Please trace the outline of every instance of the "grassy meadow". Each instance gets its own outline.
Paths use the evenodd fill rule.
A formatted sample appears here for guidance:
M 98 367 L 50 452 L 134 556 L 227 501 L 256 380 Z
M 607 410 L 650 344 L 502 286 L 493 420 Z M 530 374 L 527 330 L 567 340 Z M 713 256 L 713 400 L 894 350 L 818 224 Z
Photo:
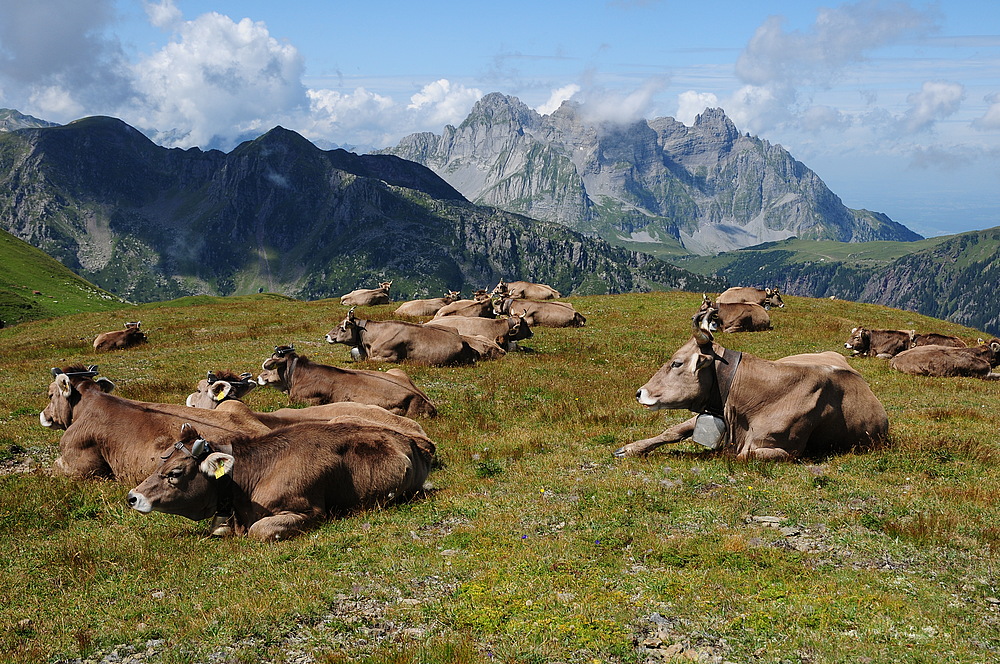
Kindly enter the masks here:
M 326 344 L 322 338 L 347 312 L 336 300 L 302 302 L 269 295 L 228 298 L 191 298 L 130 309 L 151 338 L 147 346 L 98 356 L 90 345 L 95 334 L 122 326 L 122 311 L 77 314 L 0 329 L 0 534 L 0 662 L 87 661 L 169 662 L 539 662 L 596 663 L 661 661 L 748 662 L 988 662 L 1000 659 L 1000 530 L 996 507 L 1000 500 L 1000 382 L 912 377 L 894 372 L 883 359 L 853 359 L 889 412 L 892 441 L 881 450 L 775 465 L 735 463 L 690 444 L 662 447 L 646 458 L 614 459 L 611 452 L 625 442 L 654 435 L 689 412 L 644 412 L 633 394 L 689 336 L 690 318 L 702 294 L 653 293 L 570 298 L 589 321 L 584 329 L 536 329 L 524 352 L 472 367 L 406 369 L 439 408 L 439 417 L 421 422 L 438 446 L 440 462 L 421 498 L 325 523 L 297 539 L 274 544 L 206 537 L 206 524 L 160 514 L 143 515 L 126 508 L 123 483 L 53 477 L 49 471 L 62 433 L 38 425 L 53 365 L 97 364 L 123 397 L 180 404 L 207 370 L 257 371 L 274 346 L 290 343 L 314 361 L 347 366 L 348 348 Z M 972 343 L 982 333 L 915 314 L 851 302 L 788 297 L 770 332 L 716 337 L 726 346 L 771 359 L 802 352 L 840 350 L 854 325 L 958 334 Z M 257 411 L 288 406 L 286 396 L 260 387 L 245 399 Z M 395 305 L 358 310 L 361 317 L 390 319 Z

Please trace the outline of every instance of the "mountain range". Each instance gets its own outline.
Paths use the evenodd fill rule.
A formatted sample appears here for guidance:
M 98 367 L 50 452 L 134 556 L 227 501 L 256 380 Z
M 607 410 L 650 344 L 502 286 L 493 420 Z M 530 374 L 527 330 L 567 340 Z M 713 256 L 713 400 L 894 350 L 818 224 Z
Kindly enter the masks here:
M 119 119 L 92 116 L 63 126 L 28 128 L 0 133 L 0 228 L 42 250 L 99 287 L 138 303 L 196 294 L 239 294 L 268 291 L 305 299 L 332 297 L 391 278 L 395 297 L 436 296 L 449 289 L 467 292 L 492 285 L 502 278 L 543 281 L 566 293 L 594 294 L 659 289 L 702 290 L 720 287 L 721 279 L 696 275 L 647 255 L 615 247 L 562 226 L 471 203 L 427 167 L 389 155 L 359 155 L 340 150 L 321 150 L 298 134 L 279 127 L 228 152 L 162 148 Z
M 877 240 L 913 241 L 921 237 L 882 213 L 847 208 L 813 171 L 792 157 L 784 148 L 740 132 L 721 109 L 706 109 L 690 127 L 669 117 L 615 124 L 588 118 L 584 107 L 568 101 L 550 115 L 541 115 L 513 97 L 495 93 L 482 97 L 459 127 L 446 126 L 440 135 L 425 132 L 404 137 L 397 146 L 383 151 L 427 166 L 472 201 L 563 224 L 578 231 L 600 236 L 611 242 L 659 254 L 710 254 L 788 238 L 858 242 Z

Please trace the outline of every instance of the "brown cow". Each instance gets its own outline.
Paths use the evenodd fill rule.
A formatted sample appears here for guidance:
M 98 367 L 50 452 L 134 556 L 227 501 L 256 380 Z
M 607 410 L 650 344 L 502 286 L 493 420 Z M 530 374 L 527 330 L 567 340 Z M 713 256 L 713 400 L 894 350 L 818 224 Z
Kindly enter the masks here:
M 402 303 L 394 312 L 396 314 L 416 317 L 423 316 L 433 316 L 444 306 L 451 304 L 457 300 L 460 293 L 459 291 L 448 291 L 444 297 L 427 299 L 413 300 Z
M 750 303 L 733 303 L 716 305 L 705 295 L 703 295 L 703 302 L 697 313 L 701 313 L 711 309 L 715 311 L 715 317 L 722 332 L 731 333 L 766 331 L 772 328 L 769 314 L 762 306 Z
M 856 327 L 851 330 L 851 335 L 845 344 L 845 348 L 851 350 L 851 356 L 868 356 L 888 359 L 911 347 L 916 336 L 914 330 L 878 330 L 860 327 Z
M 394 369 L 385 372 L 342 368 L 313 362 L 295 352 L 293 346 L 280 346 L 275 348 L 274 354 L 264 362 L 257 380 L 259 385 L 273 387 L 289 395 L 292 400 L 316 405 L 349 401 L 379 406 L 397 414 L 409 417 L 434 417 L 436 409 L 425 394 L 418 388 L 402 370 Z
M 45 427 L 65 430 L 59 442 L 60 455 L 54 463 L 54 470 L 62 474 L 78 477 L 105 477 L 134 483 L 145 477 L 157 467 L 163 448 L 176 438 L 176 433 L 183 422 L 192 422 L 222 441 L 239 435 L 265 432 L 269 429 L 247 411 L 234 412 L 193 409 L 183 405 L 149 403 L 129 400 L 110 394 L 115 385 L 105 377 L 95 379 L 97 366 L 86 368 L 76 365 L 62 369 L 52 368 L 53 380 L 49 387 L 49 402 L 39 416 L 40 424 Z
M 321 519 L 342 515 L 352 510 L 407 499 L 420 491 L 433 461 L 425 452 L 427 443 L 391 429 L 348 417 L 325 423 L 302 423 L 259 435 L 207 442 L 195 426 L 179 427 L 180 441 L 161 449 L 162 464 L 126 496 L 129 506 L 143 513 L 157 511 L 202 521 L 231 506 L 235 532 L 266 541 L 286 539 L 302 533 L 308 527 Z
M 697 314 L 694 319 L 694 335 L 636 394 L 638 402 L 650 409 L 686 409 L 702 414 L 665 430 L 661 435 L 627 444 L 616 451 L 615 456 L 644 455 L 662 444 L 678 442 L 689 437 L 705 446 L 742 459 L 789 460 L 805 455 L 822 455 L 866 445 L 885 439 L 888 432 L 888 414 L 859 373 L 846 367 L 846 361 L 832 352 L 793 356 L 774 362 L 716 345 L 705 321 L 709 314 Z
M 990 380 L 999 380 L 1000 374 L 991 371 L 1000 361 L 1000 340 L 994 340 L 989 344 L 984 344 L 978 347 L 960 347 L 937 345 L 923 345 L 906 350 L 891 358 L 889 366 L 903 373 L 939 377 L 972 377 Z
M 586 323 L 586 318 L 576 310 L 571 303 L 562 301 L 539 301 L 505 298 L 497 303 L 494 309 L 495 314 L 499 316 L 519 315 L 523 317 L 530 327 L 583 327 Z
M 402 321 L 374 321 L 357 319 L 352 308 L 339 326 L 329 331 L 325 337 L 328 343 L 342 343 L 351 347 L 351 354 L 356 360 L 367 359 L 385 362 L 400 362 L 407 361 L 417 364 L 436 366 L 474 364 L 479 358 L 479 354 L 454 331 Z
M 372 306 L 392 303 L 389 295 L 389 291 L 392 281 L 381 282 L 379 287 L 375 289 L 357 289 L 341 297 L 341 304 L 345 306 Z
M 257 387 L 257 383 L 249 371 L 239 375 L 226 369 L 217 372 L 209 371 L 206 378 L 199 381 L 196 387 L 196 391 L 188 396 L 185 404 L 190 407 L 213 409 L 220 403 L 227 400 L 239 400 Z
M 944 335 L 936 333 L 930 333 L 926 334 L 916 334 L 912 343 L 912 347 L 928 345 L 949 346 L 949 347 L 962 348 L 968 347 L 965 341 L 955 336 Z
M 479 335 L 491 339 L 495 339 L 500 346 L 510 352 L 517 347 L 516 341 L 531 338 L 534 334 L 521 314 L 509 317 L 491 319 L 474 317 L 452 316 L 428 321 L 424 326 L 447 327 L 453 329 L 463 335 Z
M 560 292 L 550 286 L 543 284 L 524 281 L 518 281 L 506 282 L 501 280 L 491 293 L 498 298 L 504 298 L 508 297 L 518 299 L 543 300 L 555 299 L 561 297 Z
M 731 287 L 719 295 L 716 299 L 716 304 L 748 303 L 756 304 L 768 309 L 775 307 L 780 308 L 784 306 L 779 289 L 775 288 L 769 288 L 763 289 L 752 287 Z
M 96 351 L 106 351 L 124 349 L 145 343 L 147 343 L 148 340 L 144 332 L 140 330 L 141 321 L 125 322 L 123 330 L 112 331 L 99 334 L 93 341 L 93 346 Z
M 488 293 L 484 291 L 477 291 L 474 299 L 467 299 L 457 300 L 444 306 L 435 313 L 434 319 L 438 319 L 450 316 L 457 316 L 491 318 L 495 317 L 493 309 L 493 302 Z

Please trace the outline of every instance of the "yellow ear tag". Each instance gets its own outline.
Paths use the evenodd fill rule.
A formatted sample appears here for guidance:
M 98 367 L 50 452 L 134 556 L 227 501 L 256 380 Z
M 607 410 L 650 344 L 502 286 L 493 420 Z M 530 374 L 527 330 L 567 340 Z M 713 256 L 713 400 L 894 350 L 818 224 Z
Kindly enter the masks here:
M 216 469 L 214 475 L 216 479 L 221 479 L 226 473 L 225 464 L 219 464 Z

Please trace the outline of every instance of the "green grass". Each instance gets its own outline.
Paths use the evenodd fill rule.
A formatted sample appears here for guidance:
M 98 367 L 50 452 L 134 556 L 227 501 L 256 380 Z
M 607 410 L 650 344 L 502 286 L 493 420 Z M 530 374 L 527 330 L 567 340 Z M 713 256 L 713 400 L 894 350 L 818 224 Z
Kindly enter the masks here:
M 278 544 L 207 539 L 205 525 L 162 514 L 142 515 L 125 508 L 126 485 L 106 481 L 75 481 L 48 475 L 61 434 L 38 425 L 52 366 L 95 363 L 126 398 L 181 403 L 207 369 L 255 371 L 276 345 L 290 343 L 317 361 L 346 366 L 347 349 L 321 340 L 347 311 L 335 301 L 299 302 L 276 296 L 197 298 L 136 308 L 151 343 L 129 351 L 98 355 L 89 346 L 94 334 L 120 325 L 120 312 L 85 313 L 0 329 L 0 465 L 35 459 L 37 470 L 0 476 L 0 603 L 0 661 L 33 662 L 154 651 L 148 662 L 203 662 L 218 654 L 229 662 L 288 661 L 305 652 L 320 662 L 645 662 L 637 644 L 683 647 L 730 662 L 983 662 L 995 660 L 1000 644 L 998 549 L 1000 383 L 965 379 L 928 379 L 897 374 L 881 359 L 852 359 L 889 411 L 893 441 L 883 450 L 780 465 L 743 464 L 710 455 L 689 444 L 661 448 L 647 458 L 617 460 L 610 453 L 625 442 L 653 435 L 688 413 L 647 413 L 635 404 L 634 391 L 684 342 L 701 294 L 656 293 L 571 298 L 589 322 L 584 329 L 536 329 L 527 351 L 474 367 L 406 369 L 440 409 L 438 418 L 421 422 L 438 445 L 441 462 L 423 499 L 324 524 L 299 539 Z M 768 333 L 718 336 L 722 344 L 766 358 L 842 347 L 851 327 L 860 324 L 956 334 L 971 341 L 981 333 L 907 312 L 856 303 L 788 297 Z M 285 395 L 260 388 L 246 398 L 251 407 L 266 411 L 288 404 Z M 394 304 L 358 312 L 364 317 L 389 318 Z M 755 517 L 778 517 L 776 528 Z
M 118 309 L 126 309 L 130 306 L 119 298 L 89 283 L 49 256 L 5 232 L 0 230 L 0 319 L 9 326 L 26 321 L 89 311 L 100 311 Z M 123 323 L 120 319 L 112 329 L 117 329 Z

